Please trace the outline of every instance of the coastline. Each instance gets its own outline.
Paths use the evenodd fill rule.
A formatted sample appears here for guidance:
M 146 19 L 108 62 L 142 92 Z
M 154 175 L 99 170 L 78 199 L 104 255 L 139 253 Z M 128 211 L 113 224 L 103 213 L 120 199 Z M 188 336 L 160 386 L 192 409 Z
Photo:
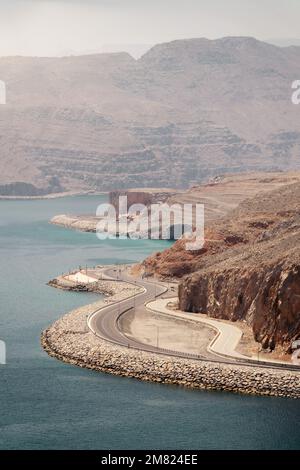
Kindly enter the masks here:
M 66 197 L 85 196 L 98 196 L 108 194 L 108 192 L 102 192 L 80 191 L 76 192 L 70 191 L 72 192 L 68 192 L 48 194 L 36 196 L 10 196 L 0 195 L 0 201 L 3 200 L 7 201 L 12 200 L 12 201 L 29 200 L 42 200 L 57 199 Z
M 64 214 L 60 214 L 62 215 L 57 215 L 52 218 L 49 223 L 55 225 L 74 230 L 78 230 L 84 232 L 90 232 L 95 233 L 97 225 L 100 219 L 95 216 L 89 215 L 91 216 L 75 216 Z
M 120 294 L 118 290 L 120 286 L 119 281 L 102 281 L 116 284 L 115 292 L 110 297 L 74 310 L 62 317 L 41 333 L 41 345 L 49 355 L 66 363 L 105 373 L 147 381 L 184 386 L 190 388 L 202 390 L 217 390 L 252 395 L 300 398 L 300 373 L 288 371 L 264 369 L 259 367 L 218 363 L 207 361 L 199 361 L 147 352 L 121 346 L 94 335 L 87 325 L 87 317 L 96 310 L 118 301 Z M 126 296 L 133 294 L 128 291 L 121 294 Z

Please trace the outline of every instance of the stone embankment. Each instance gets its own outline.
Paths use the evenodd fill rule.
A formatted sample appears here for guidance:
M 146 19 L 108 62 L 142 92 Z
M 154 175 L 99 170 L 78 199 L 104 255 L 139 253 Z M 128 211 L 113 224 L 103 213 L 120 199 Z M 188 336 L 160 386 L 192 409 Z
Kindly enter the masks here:
M 86 232 L 96 232 L 97 223 L 99 222 L 100 218 L 91 215 L 81 216 L 74 216 L 62 214 L 63 215 L 58 215 L 53 217 L 50 222 L 52 224 L 75 230 Z
M 109 301 L 114 302 L 121 301 L 127 298 L 140 293 L 143 292 L 143 288 L 134 285 L 126 282 L 107 279 L 95 279 L 94 282 L 77 282 L 68 278 L 75 275 L 71 274 L 69 275 L 59 276 L 48 282 L 49 286 L 65 290 L 81 292 L 89 292 L 98 293 L 110 297 Z M 105 300 L 106 304 L 109 300 Z
M 296 372 L 216 363 L 176 358 L 165 355 L 155 354 L 124 347 L 106 341 L 94 335 L 87 327 L 87 316 L 108 303 L 118 300 L 118 293 L 108 299 L 77 309 L 59 319 L 42 333 L 41 339 L 42 345 L 49 355 L 68 363 L 94 370 L 142 380 L 170 384 L 175 384 L 196 389 L 217 390 L 247 394 L 296 398 L 300 398 L 300 374 Z

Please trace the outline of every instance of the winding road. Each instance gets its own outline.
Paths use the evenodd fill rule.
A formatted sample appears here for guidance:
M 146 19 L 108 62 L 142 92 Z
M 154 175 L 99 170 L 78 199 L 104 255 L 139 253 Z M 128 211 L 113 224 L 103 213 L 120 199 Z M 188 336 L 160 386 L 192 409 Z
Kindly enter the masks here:
M 179 357 L 184 357 L 199 358 L 199 356 L 187 353 L 174 351 L 145 344 L 124 335 L 118 327 L 118 320 L 121 315 L 132 309 L 138 310 L 146 308 L 145 304 L 168 292 L 168 288 L 161 284 L 147 281 L 140 279 L 137 283 L 127 272 L 122 271 L 118 273 L 118 278 L 116 279 L 116 269 L 110 269 L 105 271 L 105 276 L 109 279 L 113 279 L 122 282 L 128 282 L 144 289 L 144 291 L 132 297 L 119 302 L 114 303 L 95 311 L 88 319 L 88 326 L 94 334 L 106 340 L 116 344 L 153 353 L 166 354 Z
M 168 294 L 169 290 L 166 286 L 160 283 L 147 281 L 139 278 L 138 282 L 128 273 L 126 268 L 119 269 L 113 268 L 103 270 L 103 275 L 105 278 L 121 282 L 125 281 L 143 289 L 143 291 L 129 298 L 110 304 L 95 311 L 88 318 L 87 323 L 90 330 L 97 336 L 112 343 L 142 351 L 171 356 L 187 358 L 205 361 L 221 363 L 240 364 L 247 366 L 257 366 L 265 368 L 276 368 L 300 371 L 300 367 L 296 365 L 284 364 L 280 362 L 272 362 L 258 361 L 236 353 L 235 357 L 230 357 L 226 354 L 223 356 L 214 352 L 213 348 L 208 348 L 209 354 L 205 356 L 170 350 L 143 343 L 137 339 L 126 337 L 119 328 L 119 317 L 134 308 L 137 313 L 140 310 L 147 310 L 145 305 L 151 301 L 161 298 L 163 294 Z M 214 344 L 222 332 L 220 327 L 220 329 L 210 346 Z M 223 338 L 224 345 L 229 342 L 227 337 Z M 207 324 L 210 322 L 218 323 L 213 320 L 208 319 Z M 188 322 L 193 319 L 185 318 Z M 216 330 L 216 325 L 211 325 Z M 163 307 L 160 311 L 164 311 Z

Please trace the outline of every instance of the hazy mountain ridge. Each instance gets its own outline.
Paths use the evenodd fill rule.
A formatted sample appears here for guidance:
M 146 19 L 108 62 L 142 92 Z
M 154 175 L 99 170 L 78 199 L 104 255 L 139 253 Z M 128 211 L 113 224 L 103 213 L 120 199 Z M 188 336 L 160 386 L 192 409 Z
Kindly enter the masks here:
M 167 186 L 180 187 L 226 171 L 289 169 L 300 167 L 299 153 L 300 143 L 299 108 L 291 103 L 291 83 L 299 77 L 300 47 L 281 48 L 249 38 L 225 38 L 213 41 L 204 39 L 179 40 L 155 46 L 137 61 L 126 53 L 119 53 L 60 58 L 0 58 L 0 79 L 7 83 L 7 106 L 0 106 L 0 138 L 1 184 L 22 181 L 46 188 L 51 177 L 58 176 L 60 184 L 65 190 L 105 190 L 141 186 Z

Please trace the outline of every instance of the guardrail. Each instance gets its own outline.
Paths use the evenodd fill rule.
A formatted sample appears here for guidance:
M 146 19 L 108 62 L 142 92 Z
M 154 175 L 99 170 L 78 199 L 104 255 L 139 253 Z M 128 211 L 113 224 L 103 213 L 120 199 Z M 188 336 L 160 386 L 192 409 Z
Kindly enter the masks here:
M 234 365 L 242 365 L 246 367 L 260 367 L 266 369 L 276 369 L 300 372 L 300 366 L 294 365 L 288 365 L 277 363 L 271 363 L 263 361 L 256 361 L 252 359 L 244 359 L 236 358 L 235 361 L 225 360 L 208 359 L 203 356 L 191 353 L 182 352 L 165 348 L 155 348 L 155 351 L 132 345 L 127 344 L 128 349 L 133 349 L 139 351 L 153 353 L 151 354 L 169 355 L 181 358 L 201 361 L 207 363 Z M 93 316 L 110 305 L 104 305 L 88 315 L 87 322 L 89 329 L 97 336 L 110 343 L 125 347 L 125 345 L 111 339 L 106 338 L 96 333 L 96 331 L 91 327 L 90 322 Z M 119 313 L 115 320 L 117 330 L 118 328 L 118 324 L 121 316 L 133 309 L 135 307 L 131 306 Z M 138 285 L 129 281 L 125 281 L 118 279 L 111 278 L 110 280 L 129 283 L 135 287 Z M 164 288 L 166 289 L 155 297 L 156 298 L 160 296 L 168 290 L 168 288 Z M 128 300 L 136 296 L 134 294 L 123 300 Z M 139 285 L 139 287 L 144 287 L 144 293 L 148 290 L 143 286 Z M 150 284 L 155 284 L 152 282 L 146 281 Z M 115 304 L 119 303 L 117 300 Z M 142 295 L 142 293 L 136 295 Z M 186 319 L 192 321 L 192 319 Z M 124 340 L 126 337 L 124 334 Z

